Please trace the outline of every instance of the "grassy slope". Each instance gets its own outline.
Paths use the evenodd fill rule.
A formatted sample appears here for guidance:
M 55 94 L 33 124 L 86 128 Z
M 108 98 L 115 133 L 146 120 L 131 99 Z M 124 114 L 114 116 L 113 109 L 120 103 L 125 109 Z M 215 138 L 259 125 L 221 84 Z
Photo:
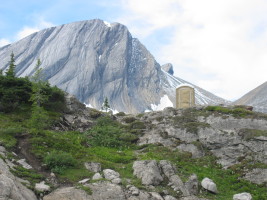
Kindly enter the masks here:
M 139 147 L 134 144 L 135 140 L 134 134 L 141 134 L 143 128 L 142 123 L 134 120 L 130 120 L 127 126 L 114 122 L 108 118 L 102 118 L 91 131 L 85 133 L 73 132 L 60 132 L 49 130 L 44 130 L 37 134 L 31 134 L 31 130 L 27 123 L 30 116 L 29 108 L 22 108 L 14 113 L 6 114 L 0 113 L 0 138 L 1 144 L 11 150 L 16 148 L 17 142 L 17 136 L 23 134 L 30 135 L 31 151 L 42 163 L 50 152 L 60 153 L 65 152 L 76 161 L 74 165 L 57 170 L 53 169 L 57 174 L 61 183 L 67 182 L 75 185 L 79 180 L 93 175 L 84 168 L 83 163 L 89 161 L 100 162 L 103 168 L 109 168 L 114 169 L 120 173 L 123 180 L 124 185 L 128 184 L 126 179 L 131 179 L 133 184 L 140 188 L 143 188 L 140 181 L 132 175 L 132 165 L 135 160 L 146 159 L 165 160 L 169 160 L 178 167 L 178 173 L 185 182 L 192 173 L 196 173 L 200 181 L 205 177 L 211 178 L 217 185 L 220 194 L 216 195 L 204 192 L 200 196 L 210 199 L 227 200 L 232 198 L 233 194 L 244 192 L 248 192 L 252 194 L 254 200 L 262 200 L 267 199 L 267 193 L 266 186 L 259 186 L 240 179 L 242 172 L 242 166 L 235 166 L 231 169 L 227 170 L 223 170 L 220 166 L 216 164 L 216 160 L 211 154 L 199 159 L 192 159 L 190 154 L 173 151 L 161 146 L 150 145 Z M 14 173 L 31 181 L 37 182 L 44 178 L 25 170 L 17 169 Z M 99 134 L 104 132 L 108 134 L 104 137 L 105 143 L 99 143 L 99 139 L 91 140 Z M 167 188 L 171 194 L 175 194 L 164 184 L 156 188 L 158 192 L 162 192 L 162 190 Z M 266 165 L 245 163 L 247 165 L 266 168 Z M 124 142 L 118 145 L 115 140 Z M 56 115 L 51 115 L 54 119 Z M 100 137 L 101 142 L 104 139 Z

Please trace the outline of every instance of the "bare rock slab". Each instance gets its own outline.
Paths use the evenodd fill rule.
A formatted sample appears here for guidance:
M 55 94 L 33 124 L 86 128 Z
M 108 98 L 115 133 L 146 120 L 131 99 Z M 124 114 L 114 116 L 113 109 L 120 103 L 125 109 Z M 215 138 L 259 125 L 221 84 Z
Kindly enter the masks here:
M 250 193 L 238 193 L 240 194 L 236 194 L 233 196 L 233 200 L 252 200 L 252 197 Z
M 84 162 L 84 167 L 85 165 L 86 169 L 92 172 L 96 172 L 94 173 L 99 172 L 101 171 L 101 164 L 100 163 L 90 162 L 86 162 L 85 164 Z
M 141 179 L 143 185 L 158 185 L 163 181 L 163 177 L 161 176 L 161 172 L 156 161 L 154 160 L 145 160 L 143 161 L 135 161 L 133 165 L 134 175 Z
M 78 200 L 95 200 L 83 190 L 74 188 L 75 187 L 62 187 L 64 188 L 60 188 L 45 196 L 44 196 L 43 200 Z

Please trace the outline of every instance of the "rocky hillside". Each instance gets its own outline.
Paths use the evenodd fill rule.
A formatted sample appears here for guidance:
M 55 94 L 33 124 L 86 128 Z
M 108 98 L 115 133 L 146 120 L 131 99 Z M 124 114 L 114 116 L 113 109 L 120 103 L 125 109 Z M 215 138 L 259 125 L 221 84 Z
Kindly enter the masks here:
M 34 72 L 34 68 L 39 57 L 42 62 L 41 67 L 44 69 L 45 77 L 52 85 L 56 85 L 63 90 L 76 96 L 80 101 L 90 105 L 95 108 L 100 109 L 105 97 L 108 97 L 111 107 L 115 110 L 131 113 L 143 112 L 146 110 L 152 110 L 172 104 L 175 105 L 175 88 L 183 83 L 189 83 L 179 78 L 173 76 L 173 70 L 171 65 L 165 65 L 162 69 L 153 56 L 139 40 L 132 37 L 128 29 L 124 25 L 117 23 L 110 24 L 101 20 L 88 20 L 49 28 L 33 34 L 15 43 L 0 48 L 0 68 L 7 69 L 10 58 L 10 54 L 14 52 L 17 66 L 16 71 L 18 76 L 31 76 Z M 196 100 L 198 105 L 227 103 L 224 100 L 196 86 Z
M 213 106 L 185 109 L 166 108 L 162 111 L 133 115 L 127 115 L 123 112 L 113 115 L 88 108 L 76 100 L 72 95 L 66 95 L 66 110 L 59 115 L 55 113 L 50 113 L 50 117 L 53 121 L 49 129 L 33 132 L 27 122 L 29 117 L 28 109 L 21 109 L 12 113 L 0 113 L 0 139 L 1 143 L 0 154 L 0 163 L 1 167 L 0 182 L 1 186 L 0 199 L 27 200 L 34 200 L 38 199 L 49 200 L 166 200 L 252 200 L 267 200 L 267 116 L 236 107 L 223 107 Z
M 238 104 L 245 105 L 253 106 L 255 111 L 267 113 L 267 82 L 266 82 L 251 91 L 236 101 L 235 100 L 234 104 Z

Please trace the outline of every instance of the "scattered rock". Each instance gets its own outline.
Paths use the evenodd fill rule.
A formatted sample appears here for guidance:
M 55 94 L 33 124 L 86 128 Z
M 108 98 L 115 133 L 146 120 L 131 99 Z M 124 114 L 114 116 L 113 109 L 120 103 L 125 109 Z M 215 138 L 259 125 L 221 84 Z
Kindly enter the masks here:
M 217 193 L 218 193 L 217 187 L 215 183 L 210 179 L 208 178 L 204 178 L 201 182 L 201 186 L 205 189 L 211 192 L 216 194 Z
M 139 189 L 134 186 L 130 185 L 128 185 L 127 188 L 129 190 L 130 194 L 134 196 L 138 196 L 139 194 Z
M 27 163 L 25 159 L 21 159 L 16 162 L 19 163 L 21 165 L 22 165 L 23 168 L 28 169 L 32 169 L 32 166 Z
M 35 190 L 39 192 L 46 192 L 50 191 L 50 186 L 45 184 L 45 182 L 43 181 L 39 183 L 36 183 L 35 186 Z
M 240 194 L 236 194 L 233 196 L 233 200 L 252 200 L 252 197 L 250 193 L 238 193 Z
M 109 169 L 105 169 L 104 171 L 103 169 L 104 176 L 107 180 L 111 180 L 111 182 L 115 184 L 119 184 L 121 183 L 120 174 L 117 172 L 113 170 Z
M 107 182 L 99 182 L 91 184 L 88 186 L 91 188 L 92 192 L 92 196 L 94 200 L 126 200 L 126 198 L 123 189 L 119 185 Z
M 158 185 L 163 181 L 163 177 L 161 176 L 160 169 L 158 166 L 156 161 L 154 160 L 146 160 L 142 161 L 135 161 L 133 165 L 134 175 L 141 179 L 143 185 Z
M 198 193 L 198 179 L 196 175 L 194 174 L 190 176 L 189 179 L 185 184 L 185 186 L 191 195 L 197 195 Z
M 92 180 L 96 180 L 103 179 L 102 175 L 99 173 L 95 173 L 92 178 Z
M 255 169 L 254 169 L 250 172 L 247 173 L 244 178 L 249 181 L 256 184 L 260 184 L 267 183 L 267 169 L 263 169 L 257 168 Z
M 164 174 L 167 178 L 169 178 L 174 175 L 175 175 L 176 171 L 176 170 L 170 162 L 166 160 L 161 160 L 159 163 L 160 166 Z
M 80 184 L 85 184 L 91 179 L 87 178 L 85 179 L 84 179 L 78 182 Z
M 65 188 L 60 188 L 45 196 L 44 196 L 43 200 L 78 200 L 95 200 L 83 190 L 74 188 L 75 187 L 63 187 Z

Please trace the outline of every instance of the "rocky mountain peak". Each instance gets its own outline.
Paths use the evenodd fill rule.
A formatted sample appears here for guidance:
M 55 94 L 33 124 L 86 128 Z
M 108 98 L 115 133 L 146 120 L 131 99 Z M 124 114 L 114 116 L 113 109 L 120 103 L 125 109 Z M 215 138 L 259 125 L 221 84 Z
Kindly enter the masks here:
M 172 66 L 168 64 L 162 67 L 168 70 L 168 73 L 164 72 L 153 56 L 139 40 L 132 37 L 126 26 L 118 23 L 109 23 L 95 18 L 94 20 L 82 21 L 49 28 L 43 30 L 33 34 L 19 41 L 0 49 L 0 66 L 5 70 L 7 69 L 11 52 L 14 51 L 17 66 L 16 70 L 18 76 L 31 76 L 34 72 L 34 68 L 39 57 L 42 62 L 41 67 L 44 69 L 45 77 L 52 85 L 56 85 L 65 91 L 76 96 L 82 102 L 99 109 L 106 96 L 109 100 L 110 106 L 115 110 L 130 113 L 144 112 L 146 110 L 151 110 L 161 103 L 163 99 L 167 99 L 169 103 L 174 105 L 175 99 L 175 89 L 179 84 L 187 82 L 172 75 Z M 198 104 L 209 104 L 224 103 L 224 100 L 198 87 L 196 100 Z

